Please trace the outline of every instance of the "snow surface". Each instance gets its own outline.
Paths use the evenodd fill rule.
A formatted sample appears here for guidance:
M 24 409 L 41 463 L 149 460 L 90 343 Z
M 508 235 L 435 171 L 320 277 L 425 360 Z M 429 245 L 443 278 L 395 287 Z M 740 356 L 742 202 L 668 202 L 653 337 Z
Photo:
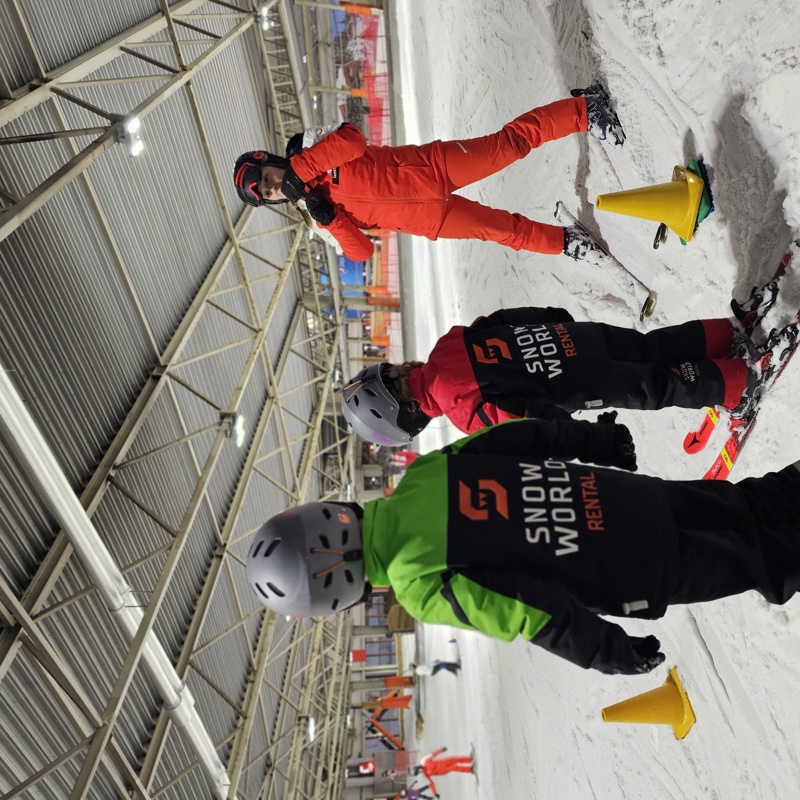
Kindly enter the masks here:
M 531 107 L 567 96 L 569 88 L 604 80 L 629 136 L 625 148 L 617 151 L 583 135 L 547 145 L 493 178 L 463 191 L 469 197 L 549 222 L 558 198 L 603 238 L 621 260 L 659 293 L 658 309 L 645 329 L 697 318 L 728 315 L 730 297 L 746 298 L 752 285 L 765 282 L 800 227 L 800 80 L 798 76 L 800 5 L 794 0 L 674 0 L 436 0 L 393 3 L 406 142 L 484 135 Z M 456 635 L 463 660 L 462 677 L 437 676 L 421 690 L 425 724 L 419 750 L 447 745 L 453 754 L 475 748 L 480 781 L 456 774 L 437 781 L 443 798 L 800 798 L 800 600 L 775 608 L 753 593 L 710 604 L 674 608 L 659 622 L 624 622 L 628 632 L 658 634 L 668 661 L 648 677 L 609 677 L 577 668 L 526 643 L 503 644 L 478 635 L 427 626 L 420 635 L 419 659 L 447 658 Z M 576 317 L 637 326 L 624 286 L 611 275 L 561 257 L 519 253 L 488 243 L 404 238 L 404 292 L 412 333 L 405 357 L 425 358 L 436 339 L 449 328 L 504 306 L 550 305 L 567 307 Z M 657 252 L 652 249 L 654 223 L 593 210 L 595 195 L 667 181 L 674 166 L 701 155 L 710 169 L 716 209 L 685 248 L 673 233 Z M 635 436 L 642 471 L 668 478 L 700 478 L 723 442 L 722 425 L 704 453 L 686 457 L 681 445 L 686 430 L 700 421 L 700 411 L 620 412 Z M 759 422 L 732 476 L 737 480 L 800 460 L 800 417 L 790 412 L 800 391 L 800 360 L 794 360 L 764 403 Z M 668 726 L 603 724 L 599 709 L 660 685 L 676 663 L 699 720 L 686 739 L 677 742 Z M 786 323 L 800 304 L 800 275 L 791 275 L 768 322 Z M 454 429 L 436 420 L 419 442 L 423 451 L 457 438 Z

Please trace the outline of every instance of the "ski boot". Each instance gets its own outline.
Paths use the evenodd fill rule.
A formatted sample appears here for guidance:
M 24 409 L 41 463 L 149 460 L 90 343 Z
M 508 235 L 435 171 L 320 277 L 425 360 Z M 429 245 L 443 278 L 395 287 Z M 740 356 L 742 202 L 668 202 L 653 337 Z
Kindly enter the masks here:
M 764 352 L 759 360 L 747 359 L 748 365 L 748 373 L 747 384 L 740 403 L 736 408 L 730 411 L 731 417 L 746 421 L 751 418 L 763 392 L 766 384 L 779 370 L 782 363 L 797 347 L 800 336 L 800 326 L 796 321 L 779 330 L 773 329 L 764 346 Z
M 762 288 L 753 287 L 749 299 L 741 304 L 733 298 L 731 302 L 731 308 L 735 317 L 739 320 L 746 335 L 751 337 L 755 328 L 772 308 L 776 300 L 779 288 L 777 280 L 773 279 Z
M 762 348 L 755 344 L 747 332 L 734 327 L 732 333 L 732 341 L 731 348 L 726 358 L 735 358 L 754 361 L 760 360 L 764 354 L 766 348 Z
M 602 260 L 605 255 L 598 246 L 595 240 L 580 227 L 576 225 L 563 228 L 565 242 L 563 253 L 577 261 L 582 260 L 587 260 L 594 263 Z
M 574 97 L 583 96 L 586 102 L 588 125 L 587 129 L 590 134 L 601 141 L 608 141 L 616 147 L 623 147 L 626 137 L 618 116 L 613 109 L 608 93 L 600 83 L 589 86 L 585 89 L 574 89 L 569 93 Z
M 774 372 L 769 352 L 758 361 L 748 361 L 748 372 L 746 385 L 739 403 L 735 408 L 728 411 L 731 418 L 745 422 L 749 420 L 753 415 L 764 391 L 766 383 Z

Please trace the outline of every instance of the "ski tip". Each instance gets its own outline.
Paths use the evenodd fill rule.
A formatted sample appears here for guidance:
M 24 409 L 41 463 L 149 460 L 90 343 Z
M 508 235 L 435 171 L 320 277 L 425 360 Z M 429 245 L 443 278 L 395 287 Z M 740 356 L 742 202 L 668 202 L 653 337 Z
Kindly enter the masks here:
M 702 422 L 698 428 L 690 431 L 686 434 L 683 445 L 684 451 L 688 454 L 693 455 L 703 450 L 709 441 L 720 419 L 719 415 L 715 407 L 707 407 Z
M 696 431 L 692 431 L 687 434 L 684 440 L 683 447 L 684 451 L 689 455 L 693 455 L 701 451 L 705 446 L 706 442 L 699 439 Z

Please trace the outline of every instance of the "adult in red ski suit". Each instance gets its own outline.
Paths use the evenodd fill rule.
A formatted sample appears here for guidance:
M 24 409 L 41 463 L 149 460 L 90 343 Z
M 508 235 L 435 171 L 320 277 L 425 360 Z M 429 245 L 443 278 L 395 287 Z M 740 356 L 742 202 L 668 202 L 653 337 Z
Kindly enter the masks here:
M 373 243 L 363 230 L 384 229 L 424 236 L 428 238 L 469 238 L 491 241 L 516 249 L 555 255 L 566 251 L 565 228 L 536 222 L 519 214 L 491 208 L 453 193 L 499 171 L 543 144 L 574 133 L 586 132 L 592 118 L 592 134 L 605 139 L 608 128 L 595 126 L 596 113 L 591 104 L 598 95 L 572 97 L 529 111 L 508 123 L 498 132 L 480 138 L 391 147 L 370 146 L 359 129 L 347 122 L 311 146 L 291 156 L 281 191 L 277 173 L 267 171 L 280 165 L 282 159 L 260 150 L 240 156 L 233 175 L 240 198 L 254 205 L 305 198 L 311 216 L 337 239 L 347 257 L 360 262 L 372 256 Z M 260 177 L 261 162 L 265 171 L 263 182 Z M 569 250 L 573 258 L 585 257 Z
M 446 751 L 447 747 L 442 747 L 437 749 L 420 760 L 420 769 L 428 780 L 431 789 L 437 798 L 439 795 L 431 776 L 440 776 L 455 772 L 473 773 L 473 759 L 469 756 L 457 756 L 445 758 L 436 758 Z
M 749 369 L 745 359 L 732 357 L 735 344 L 744 340 L 728 319 L 697 320 L 645 333 L 595 322 L 575 322 L 569 312 L 559 308 L 520 308 L 499 310 L 466 326 L 456 326 L 438 340 L 426 363 L 412 362 L 394 367 L 407 380 L 406 388 L 400 383 L 399 400 L 415 402 L 426 417 L 447 416 L 456 427 L 466 434 L 511 418 L 566 418 L 579 409 L 612 408 L 651 410 L 674 406 L 694 409 L 716 404 L 732 410 L 742 402 L 746 387 L 757 379 L 757 371 Z M 345 404 L 360 390 L 356 378 L 342 391 Z

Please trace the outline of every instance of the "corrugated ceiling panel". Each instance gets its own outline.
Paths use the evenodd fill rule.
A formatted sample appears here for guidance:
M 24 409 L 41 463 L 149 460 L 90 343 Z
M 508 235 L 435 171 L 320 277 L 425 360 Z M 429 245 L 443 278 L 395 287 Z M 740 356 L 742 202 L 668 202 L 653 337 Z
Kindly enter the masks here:
M 0 718 L 9 722 L 0 728 L 0 750 L 3 754 L 0 764 L 0 786 L 12 786 L 20 782 L 38 770 L 66 749 L 82 740 L 88 730 L 78 731 L 68 716 L 53 701 L 50 687 L 34 667 L 29 655 L 24 650 L 22 656 L 15 659 L 3 682 L 3 690 L 0 694 Z M 67 774 L 74 774 L 74 768 L 66 767 L 59 782 L 65 794 L 43 793 L 37 796 L 58 799 L 67 796 L 70 788 L 66 781 Z M 38 787 L 32 791 L 40 791 Z
M 0 506 L 2 510 L 2 527 L 0 539 L 4 554 L 0 561 L 0 575 L 19 597 L 28 585 L 30 575 L 34 573 L 44 557 L 54 538 L 53 530 L 55 526 L 30 485 L 15 458 L 8 450 L 4 442 L 0 439 Z
M 50 435 L 51 444 L 74 486 L 78 486 L 105 447 L 145 380 L 150 355 L 120 279 L 80 187 L 76 183 L 60 193 L 28 223 L 0 243 L 0 340 L 3 344 L 2 361 L 24 398 L 39 400 L 29 406 L 41 428 Z
M 166 344 L 225 241 L 226 235 L 208 171 L 202 160 L 200 145 L 185 95 L 178 93 L 152 113 L 141 123 L 146 146 L 142 155 L 131 159 L 123 147 L 116 147 L 88 170 L 108 217 L 108 222 L 128 270 L 134 289 L 157 341 L 162 346 Z
M 158 0 L 127 0 L 123 3 L 86 2 L 86 0 L 60 0 L 56 5 L 50 0 L 27 0 L 21 5 L 27 23 L 47 72 L 60 66 L 146 19 L 160 10 Z
M 205 798 L 209 796 L 208 785 L 192 751 L 186 742 L 182 732 L 173 728 L 173 734 L 167 738 L 164 753 L 155 775 L 153 793 L 158 792 L 158 800 L 187 800 L 187 798 Z M 175 781 L 176 765 L 186 766 L 195 763 L 186 775 Z M 221 758 L 225 757 L 225 747 L 218 750 Z M 168 783 L 172 783 L 168 787 L 161 789 Z
M 0 69 L 11 88 L 16 89 L 39 75 L 34 62 L 24 44 L 23 31 L 17 16 L 13 11 L 12 3 L 0 3 Z

